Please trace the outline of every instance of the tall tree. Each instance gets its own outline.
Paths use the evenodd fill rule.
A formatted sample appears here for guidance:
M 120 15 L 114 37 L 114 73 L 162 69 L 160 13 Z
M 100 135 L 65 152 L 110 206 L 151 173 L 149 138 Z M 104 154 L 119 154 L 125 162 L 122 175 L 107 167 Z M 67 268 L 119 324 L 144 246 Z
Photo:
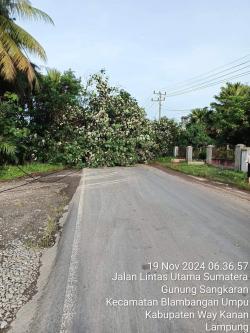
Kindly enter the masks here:
M 44 12 L 32 6 L 29 0 L 0 0 L 0 75 L 2 80 L 11 81 L 15 80 L 18 72 L 24 73 L 30 85 L 37 81 L 35 70 L 28 57 L 28 54 L 37 56 L 44 61 L 46 60 L 46 55 L 45 51 L 38 41 L 22 28 L 15 22 L 16 17 L 24 19 L 35 19 L 33 20 L 41 19 L 46 22 L 54 24 L 53 23 L 52 19 Z
M 217 135 L 216 139 L 221 143 L 229 143 L 234 144 L 241 143 L 249 145 L 250 143 L 250 135 L 249 137 L 250 129 L 250 86 L 239 83 L 227 83 L 227 85 L 221 88 L 220 92 L 215 98 L 216 102 L 212 103 L 211 106 L 213 110 L 214 124 L 216 131 Z

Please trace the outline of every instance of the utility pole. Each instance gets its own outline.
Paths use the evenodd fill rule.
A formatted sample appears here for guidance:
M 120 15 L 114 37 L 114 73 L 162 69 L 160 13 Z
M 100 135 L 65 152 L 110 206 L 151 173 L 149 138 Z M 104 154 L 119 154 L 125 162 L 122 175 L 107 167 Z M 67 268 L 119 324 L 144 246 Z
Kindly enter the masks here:
M 156 91 L 152 92 L 156 95 L 157 95 L 159 96 L 155 99 L 152 98 L 152 101 L 160 103 L 159 104 L 159 121 L 161 118 L 162 102 L 164 102 L 166 99 L 166 92 L 160 92 L 162 91 L 157 92 Z

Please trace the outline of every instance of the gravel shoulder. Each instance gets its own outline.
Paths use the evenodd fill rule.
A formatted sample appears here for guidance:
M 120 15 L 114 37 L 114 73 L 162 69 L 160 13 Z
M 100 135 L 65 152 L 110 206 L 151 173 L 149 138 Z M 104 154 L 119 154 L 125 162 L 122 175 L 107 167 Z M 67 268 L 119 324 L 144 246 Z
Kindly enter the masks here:
M 17 312 L 36 292 L 37 288 L 37 281 L 41 264 L 41 255 L 48 250 L 45 248 L 54 244 L 55 234 L 59 231 L 58 226 L 58 221 L 65 209 L 65 207 L 71 199 L 79 183 L 81 175 L 80 171 L 74 170 L 65 170 L 48 175 L 45 175 L 35 181 L 27 178 L 15 181 L 0 183 L 0 332 L 7 331 Z

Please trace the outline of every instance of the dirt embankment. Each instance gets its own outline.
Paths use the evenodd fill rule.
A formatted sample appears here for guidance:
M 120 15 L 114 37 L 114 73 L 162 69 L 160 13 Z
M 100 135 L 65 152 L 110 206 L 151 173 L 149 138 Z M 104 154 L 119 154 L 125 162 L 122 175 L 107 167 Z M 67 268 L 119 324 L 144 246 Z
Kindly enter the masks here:
M 31 179 L 25 179 L 9 182 L 0 183 L 0 332 L 4 332 L 10 325 L 20 307 L 28 301 L 36 291 L 36 283 L 39 273 L 41 255 L 45 248 L 53 244 L 54 236 L 58 229 L 57 223 L 66 206 L 72 197 L 79 183 L 81 172 L 76 170 L 66 170 L 45 176 L 35 181 Z

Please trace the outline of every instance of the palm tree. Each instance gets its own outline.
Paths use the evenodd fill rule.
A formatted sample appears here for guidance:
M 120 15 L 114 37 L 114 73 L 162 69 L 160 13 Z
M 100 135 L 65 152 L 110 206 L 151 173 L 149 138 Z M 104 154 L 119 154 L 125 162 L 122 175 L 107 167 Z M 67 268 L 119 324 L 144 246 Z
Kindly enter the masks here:
M 242 96 L 246 95 L 249 90 L 249 87 L 239 82 L 235 83 L 229 83 L 229 82 L 224 86 L 222 87 L 219 96 L 215 96 L 216 99 L 220 101 L 225 101 L 229 100 L 233 96 L 237 97 L 238 96 Z
M 15 80 L 18 72 L 24 73 L 27 78 L 30 85 L 37 82 L 36 74 L 33 66 L 28 58 L 28 54 L 32 54 L 38 56 L 41 60 L 46 61 L 46 54 L 43 48 L 36 39 L 31 36 L 30 34 L 15 23 L 15 17 L 17 16 L 24 19 L 41 19 L 46 22 L 54 24 L 53 23 L 52 19 L 44 12 L 32 6 L 29 0 L 0 0 L 0 75 L 3 80 L 11 81 Z
M 190 114 L 190 119 L 191 123 L 202 123 L 206 122 L 208 115 L 209 112 L 207 108 L 206 107 L 204 108 L 199 108 L 193 109 L 191 115 Z

